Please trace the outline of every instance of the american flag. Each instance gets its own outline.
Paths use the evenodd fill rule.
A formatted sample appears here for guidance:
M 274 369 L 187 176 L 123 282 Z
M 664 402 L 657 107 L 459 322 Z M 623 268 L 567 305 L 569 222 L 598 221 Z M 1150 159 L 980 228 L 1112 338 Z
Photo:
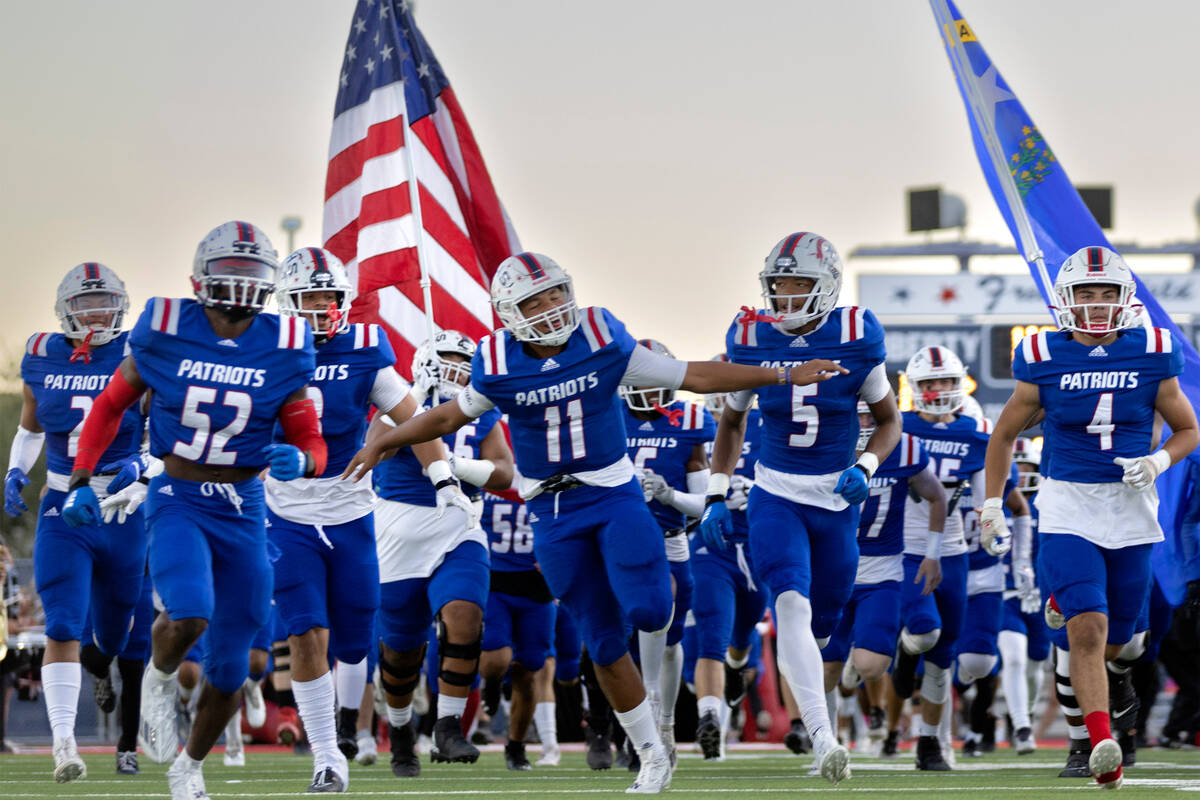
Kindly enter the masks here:
M 413 19 L 409 3 L 403 0 L 358 0 L 339 78 L 326 181 L 323 233 L 326 248 L 342 259 L 359 294 L 351 310 L 352 320 L 381 323 L 396 352 L 398 369 L 407 375 L 415 347 L 427 339 L 415 224 L 410 198 L 408 145 L 418 179 L 423 254 L 431 277 L 436 329 L 454 328 L 477 340 L 496 327 L 489 295 L 490 278 L 501 260 L 522 249 L 495 192 L 475 139 L 446 76 Z

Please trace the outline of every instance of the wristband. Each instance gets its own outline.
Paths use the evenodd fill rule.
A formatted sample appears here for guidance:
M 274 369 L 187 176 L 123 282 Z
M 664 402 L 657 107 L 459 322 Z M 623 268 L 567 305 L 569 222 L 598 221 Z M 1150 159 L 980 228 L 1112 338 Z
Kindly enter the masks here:
M 717 496 L 723 500 L 728 492 L 730 485 L 730 475 L 720 472 L 712 472 L 709 477 L 707 484 L 706 495 L 711 496 Z
M 455 458 L 453 466 L 453 472 L 456 477 L 473 485 L 481 487 L 485 485 L 491 477 L 495 469 L 495 463 L 488 459 Z
M 983 503 L 982 508 L 985 510 L 993 509 L 998 510 L 1002 510 L 1003 506 L 1003 500 L 998 497 L 988 497 Z
M 790 383 L 791 366 L 780 365 L 776 367 L 777 373 L 777 385 L 786 385 Z
M 865 451 L 859 456 L 855 465 L 862 469 L 868 479 L 872 477 L 879 465 L 879 458 L 873 453 Z
M 943 536 L 943 532 L 929 530 L 927 536 L 927 540 L 925 554 L 925 558 L 933 560 L 940 560 L 941 549 Z
M 1161 449 L 1148 456 L 1158 469 L 1158 473 L 1161 474 L 1167 470 L 1172 464 L 1170 455 L 1165 449 Z
M 91 474 L 73 479 L 68 483 L 67 492 L 69 493 L 76 489 L 90 484 Z
M 449 465 L 446 460 L 440 460 L 430 463 L 426 469 L 426 473 L 431 483 L 436 487 L 440 487 L 445 481 L 449 481 L 453 482 L 453 476 Z

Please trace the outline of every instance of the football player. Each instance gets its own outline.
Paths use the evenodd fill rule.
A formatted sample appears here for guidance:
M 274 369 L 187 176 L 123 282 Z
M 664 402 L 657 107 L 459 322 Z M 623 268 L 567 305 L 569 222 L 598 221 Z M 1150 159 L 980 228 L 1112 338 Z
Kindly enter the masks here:
M 762 413 L 755 404 L 748 411 L 741 455 L 734 466 L 727 506 L 731 513 L 731 532 L 710 544 L 701 536 L 692 537 L 691 561 L 694 579 L 704 589 L 693 596 L 693 612 L 697 650 L 694 675 L 698 713 L 697 741 L 706 760 L 715 760 L 721 756 L 722 731 L 721 716 L 722 701 L 732 707 L 739 704 L 746 691 L 745 671 L 756 625 L 763 615 L 767 600 L 765 589 L 754 570 L 748 546 L 747 497 L 752 486 L 762 432 Z M 718 419 L 725 406 L 724 395 L 707 395 L 705 405 Z M 728 360 L 723 354 L 714 360 Z
M 104 451 L 117 435 L 124 413 L 150 388 L 150 453 L 164 461 L 165 472 L 151 480 L 147 497 L 151 576 L 165 608 L 152 630 L 152 658 L 143 679 L 141 743 L 148 757 L 162 763 L 176 755 L 172 678 L 189 646 L 207 629 L 210 638 L 204 687 L 188 743 L 166 773 L 173 798 L 206 798 L 201 764 L 236 708 L 247 672 L 249 646 L 269 615 L 273 573 L 267 555 L 263 485 L 257 475 L 267 467 L 278 480 L 320 476 L 327 456 L 315 404 L 304 391 L 315 370 L 312 334 L 304 320 L 260 313 L 273 290 L 278 256 L 261 229 L 244 222 L 227 222 L 212 230 L 198 246 L 191 275 L 195 299 L 152 298 L 129 336 L 129 353 L 95 401 L 81 433 L 62 517 L 73 526 L 93 525 L 101 514 L 91 479 Z M 289 444 L 271 444 L 271 433 L 280 422 Z
M 1013 353 L 1013 373 L 1017 385 L 998 421 L 987 454 L 987 497 L 981 513 L 981 540 L 986 545 L 1004 526 L 1001 494 L 1017 436 L 1044 412 L 1044 470 L 1038 497 L 1041 580 L 1065 620 L 1070 650 L 1070 681 L 1092 743 L 1089 770 L 1100 784 L 1115 788 L 1122 781 L 1122 751 L 1111 733 L 1105 660 L 1114 657 L 1134 636 L 1135 624 L 1149 591 L 1151 545 L 1164 537 L 1157 519 L 1156 477 L 1193 451 L 1200 439 L 1194 409 L 1177 381 L 1184 364 L 1182 346 L 1167 329 L 1135 325 L 1134 278 L 1121 256 L 1105 247 L 1085 247 L 1072 254 L 1061 266 L 1054 283 L 1054 312 L 1060 330 L 1025 337 Z M 1157 450 L 1157 415 L 1169 426 L 1170 434 Z
M 569 275 L 545 255 L 526 252 L 507 258 L 496 270 L 492 285 L 492 303 L 505 328 L 483 338 L 473 361 L 470 384 L 457 398 L 407 422 L 364 448 L 345 471 L 347 477 L 377 464 L 384 450 L 449 434 L 495 407 L 507 413 L 512 427 L 522 496 L 526 499 L 535 535 L 535 554 L 551 592 L 567 606 L 581 630 L 601 685 L 620 721 L 640 752 L 641 768 L 630 792 L 656 793 L 668 787 L 672 770 L 639 676 L 626 647 L 623 619 L 642 630 L 663 631 L 670 624 L 672 605 L 668 565 L 661 530 L 650 513 L 627 452 L 616 386 L 658 386 L 707 393 L 771 384 L 812 386 L 840 376 L 849 371 L 823 358 L 794 367 L 755 367 L 709 362 L 679 362 L 641 347 L 614 316 L 601 307 L 578 308 Z
M 851 692 L 863 681 L 870 703 L 868 714 L 868 737 L 873 741 L 882 741 L 887 733 L 884 709 L 885 675 L 893 658 L 899 633 L 904 565 L 904 509 L 910 492 L 929 504 L 929 529 L 934 538 L 940 537 L 945 522 L 947 497 L 919 440 L 910 434 L 902 434 L 900 442 L 871 478 L 869 495 L 863 506 L 858 529 L 859 558 L 853 594 L 828 645 L 821 650 L 825 668 L 825 687 L 832 720 L 836 708 L 838 679 Z M 857 408 L 860 427 L 857 451 L 864 452 L 876 425 L 868 405 L 860 401 Z M 921 589 L 927 594 L 935 590 L 941 573 L 934 571 Z
M 68 525 L 63 513 L 71 482 L 71 466 L 80 445 L 80 432 L 124 353 L 128 336 L 122 329 L 129 302 L 122 280 L 103 263 L 87 262 L 71 268 L 58 286 L 55 311 L 64 333 L 37 333 L 29 338 L 21 367 L 23 398 L 18 429 L 13 439 L 5 482 L 5 511 L 15 518 L 28 509 L 20 491 L 30 482 L 28 476 L 46 443 L 47 491 L 40 502 L 33 556 L 36 585 L 45 610 L 47 645 L 43 658 L 42 681 L 52 733 L 56 782 L 67 782 L 86 776 L 86 766 L 77 753 L 74 730 L 80 684 L 80 639 L 91 607 L 93 641 L 107 673 L 108 665 L 127 645 L 132 615 L 141 593 L 148 544 L 142 511 L 103 521 L 99 512 L 82 529 Z M 101 464 L 88 489 L 97 499 L 118 490 L 116 484 L 125 465 L 135 469 L 144 432 L 144 418 L 138 409 L 130 409 L 114 420 L 113 435 L 92 464 Z
M 683 632 L 685 619 L 691 610 L 694 584 L 689 561 L 689 545 L 685 530 L 687 518 L 698 519 L 703 512 L 705 489 L 709 478 L 708 459 L 705 447 L 714 440 L 716 425 L 711 415 L 702 405 L 675 400 L 673 391 L 655 387 L 620 387 L 627 409 L 625 421 L 629 456 L 641 474 L 643 490 L 650 509 L 663 532 L 672 579 L 675 617 L 665 635 L 639 630 L 639 651 L 643 680 L 651 705 L 657 712 L 660 736 L 671 757 L 675 759 L 674 715 L 683 673 Z M 638 344 L 654 352 L 673 358 L 669 349 L 657 340 L 643 339 Z
M 475 762 L 480 751 L 465 738 L 462 723 L 469 693 L 476 678 L 481 650 L 481 629 L 489 588 L 487 541 L 470 500 L 459 490 L 455 478 L 463 480 L 470 495 L 478 495 L 478 486 L 497 491 L 508 489 L 513 479 L 512 457 L 499 422 L 501 412 L 493 410 L 444 439 L 453 465 L 434 463 L 426 468 L 422 446 L 403 448 L 376 469 L 373 481 L 380 500 L 376 510 L 376 536 L 383 600 L 379 618 L 383 647 L 380 665 L 382 685 L 386 693 L 392 752 L 392 772 L 398 777 L 414 777 L 420 773 L 412 727 L 412 694 L 418 684 L 431 622 L 437 621 L 438 663 L 437 707 L 432 757 L 435 762 Z M 425 409 L 433 405 L 432 391 L 450 404 L 470 379 L 475 343 L 459 332 L 447 329 L 417 348 L 412 363 L 415 401 Z M 384 438 L 387 424 L 373 421 L 367 437 L 368 444 Z
M 827 384 L 761 388 L 757 393 L 764 420 L 762 449 L 748 503 L 749 543 L 755 567 L 772 594 L 781 666 L 811 738 L 821 775 L 835 784 L 849 776 L 849 752 L 837 741 L 827 713 L 819 649 L 831 635 L 853 590 L 858 553 L 856 538 L 860 504 L 868 497 L 868 480 L 900 439 L 900 424 L 895 398 L 884 370 L 884 332 L 872 313 L 862 307 L 836 307 L 844 266 L 832 243 L 813 233 L 793 233 L 774 245 L 759 276 L 767 310 L 744 309 L 729 328 L 725 348 L 732 363 L 802 367 L 814 359 L 836 360 L 847 376 Z M 713 450 L 711 481 L 700 534 L 714 546 L 733 529 L 725 498 L 741 448 L 747 412 L 756 392 L 744 391 L 727 398 Z M 856 460 L 859 398 L 868 403 L 878 425 L 866 450 Z

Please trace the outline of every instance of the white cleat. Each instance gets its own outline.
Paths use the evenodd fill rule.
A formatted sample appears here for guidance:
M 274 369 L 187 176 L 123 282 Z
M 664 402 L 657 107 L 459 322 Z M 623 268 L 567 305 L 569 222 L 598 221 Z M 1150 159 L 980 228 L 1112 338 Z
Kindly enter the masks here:
M 357 740 L 358 752 L 354 759 L 356 763 L 366 766 L 372 765 L 377 762 L 378 754 L 378 750 L 376 741 L 373 735 L 368 730 L 363 730 L 358 733 Z
M 677 753 L 674 724 L 661 726 L 659 730 L 661 740 L 664 748 L 668 754 L 672 770 L 676 769 L 677 761 Z
M 830 737 L 814 743 L 816 764 L 819 774 L 835 786 L 851 776 L 849 750 Z
M 250 727 L 256 729 L 262 727 L 266 721 L 266 709 L 260 682 L 247 678 L 242 687 L 246 720 Z
M 227 724 L 224 732 L 226 745 L 223 760 L 224 766 L 245 766 L 245 756 L 241 734 L 241 711 L 237 709 Z
M 670 786 L 672 774 L 671 762 L 666 750 L 659 746 L 640 753 L 641 764 L 638 775 L 633 784 L 626 789 L 626 793 L 637 793 L 654 794 L 662 792 Z
M 177 756 L 179 749 L 176 729 L 175 682 L 173 678 L 162 680 L 156 677 L 157 670 L 150 663 L 143 674 L 138 741 L 146 756 L 156 763 L 166 763 Z
M 559 766 L 561 759 L 561 749 L 557 746 L 550 747 L 543 745 L 542 754 L 536 762 L 536 766 Z
M 54 778 L 57 783 L 64 783 L 73 781 L 77 779 L 86 777 L 87 772 L 86 766 L 78 753 L 74 737 L 69 737 L 54 742 L 53 753 L 55 765 Z
M 168 783 L 171 793 L 172 800 L 210 800 L 203 778 L 201 766 L 190 767 L 185 761 L 186 752 L 180 754 L 166 772 Z M 187 762 L 192 761 L 188 757 Z
M 1097 782 L 1105 789 L 1119 789 L 1123 783 L 1122 768 L 1123 755 L 1119 743 L 1114 739 L 1110 738 L 1102 741 L 1093 747 L 1089 760 L 1089 770 Z

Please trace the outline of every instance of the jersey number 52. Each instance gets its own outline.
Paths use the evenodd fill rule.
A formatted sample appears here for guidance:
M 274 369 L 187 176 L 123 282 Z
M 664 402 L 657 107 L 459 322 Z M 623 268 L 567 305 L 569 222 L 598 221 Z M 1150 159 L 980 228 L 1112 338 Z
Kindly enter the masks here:
M 221 404 L 235 409 L 235 416 L 229 424 L 215 432 L 211 431 L 212 423 L 210 415 L 200 409 L 200 405 L 211 405 L 216 403 L 217 389 L 211 387 L 191 386 L 187 391 L 181 416 L 182 425 L 195 431 L 190 444 L 178 440 L 171 451 L 176 455 L 191 461 L 210 465 L 231 466 L 236 463 L 237 453 L 225 452 L 224 448 L 230 440 L 244 429 L 250 417 L 252 406 L 252 397 L 245 392 L 225 390 Z M 207 456 L 201 459 L 207 447 Z

